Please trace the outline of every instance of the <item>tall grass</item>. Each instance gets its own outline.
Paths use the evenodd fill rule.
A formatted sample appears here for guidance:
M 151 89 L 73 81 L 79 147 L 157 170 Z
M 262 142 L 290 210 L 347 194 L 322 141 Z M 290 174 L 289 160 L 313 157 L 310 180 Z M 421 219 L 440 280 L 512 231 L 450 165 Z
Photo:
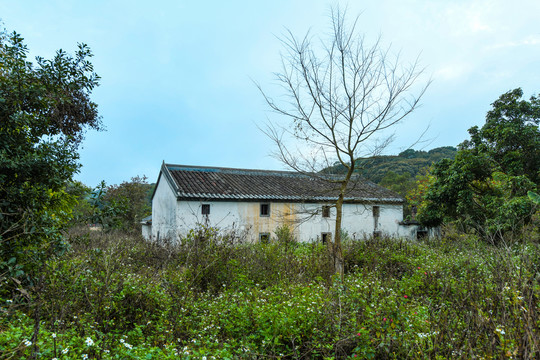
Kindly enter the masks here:
M 248 244 L 237 234 L 220 234 L 216 229 L 201 227 L 193 231 L 177 245 L 149 243 L 139 237 L 119 234 L 83 233 L 72 236 L 69 253 L 46 262 L 38 304 L 20 290 L 0 300 L 0 359 L 29 359 L 34 349 L 36 358 L 154 359 L 201 358 L 339 359 L 352 358 L 403 359 L 536 358 L 540 357 L 540 252 L 538 241 L 517 242 L 510 246 L 490 246 L 469 235 L 451 234 L 441 239 L 421 242 L 387 239 L 345 240 L 344 247 L 346 274 L 343 281 L 334 277 L 327 249 L 322 244 L 298 244 L 284 228 L 269 244 Z M 39 305 L 39 338 L 32 340 L 33 319 Z

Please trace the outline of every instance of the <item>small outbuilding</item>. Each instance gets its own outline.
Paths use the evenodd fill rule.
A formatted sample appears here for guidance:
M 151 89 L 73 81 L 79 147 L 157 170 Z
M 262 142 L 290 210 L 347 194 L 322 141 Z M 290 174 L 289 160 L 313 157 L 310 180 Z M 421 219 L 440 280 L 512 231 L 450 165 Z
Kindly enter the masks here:
M 265 241 L 271 238 L 278 227 L 285 224 L 289 226 L 298 241 L 330 241 L 335 230 L 335 209 L 333 205 L 337 198 L 338 190 L 333 175 L 306 175 L 294 172 L 240 169 L 177 165 L 163 163 L 152 198 L 152 216 L 143 222 L 143 236 L 157 240 L 167 239 L 176 241 L 201 224 L 216 227 L 223 231 L 235 231 L 251 241 Z M 364 179 L 356 178 L 350 184 L 343 207 L 342 229 L 351 237 L 360 238 L 367 236 L 394 236 L 409 237 L 409 233 L 401 223 L 403 219 L 403 199 L 393 192 Z

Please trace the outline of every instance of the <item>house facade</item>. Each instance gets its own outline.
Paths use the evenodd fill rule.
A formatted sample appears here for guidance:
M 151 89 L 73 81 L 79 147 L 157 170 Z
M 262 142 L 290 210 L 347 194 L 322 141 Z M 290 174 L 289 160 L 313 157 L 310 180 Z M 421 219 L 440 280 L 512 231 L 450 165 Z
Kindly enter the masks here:
M 331 176 L 318 177 L 308 176 L 292 172 L 202 167 L 167 164 L 163 163 L 152 199 L 152 217 L 143 221 L 143 234 L 146 238 L 178 240 L 199 224 L 205 224 L 222 230 L 240 232 L 251 241 L 265 241 L 271 238 L 278 227 L 287 224 L 297 239 L 304 242 L 332 240 L 335 229 L 336 211 L 332 205 L 337 198 L 336 183 L 331 182 Z M 359 179 L 350 184 L 343 208 L 342 228 L 350 237 L 359 238 L 375 234 L 392 236 L 411 237 L 407 229 L 400 225 L 403 219 L 403 199 L 392 192 L 368 181 Z

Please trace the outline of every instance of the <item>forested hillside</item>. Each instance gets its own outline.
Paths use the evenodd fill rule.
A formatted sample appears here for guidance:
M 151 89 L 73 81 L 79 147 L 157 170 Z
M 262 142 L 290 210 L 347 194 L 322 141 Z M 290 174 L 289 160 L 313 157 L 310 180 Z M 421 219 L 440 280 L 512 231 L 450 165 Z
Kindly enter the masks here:
M 366 158 L 361 158 L 356 161 L 356 171 L 364 177 L 378 184 L 395 192 L 405 198 L 410 191 L 416 187 L 417 177 L 426 173 L 431 165 L 443 159 L 454 159 L 457 149 L 451 146 L 437 148 L 427 151 L 409 149 L 402 152 L 397 155 L 377 156 Z M 323 172 L 328 173 L 344 173 L 345 169 L 342 165 L 326 168 Z M 405 215 L 409 214 L 408 205 L 405 208 Z
M 380 184 L 388 173 L 393 173 L 397 175 L 409 177 L 413 178 L 417 175 L 421 173 L 421 170 L 445 158 L 453 159 L 457 151 L 455 147 L 449 146 L 444 147 L 440 147 L 427 151 L 409 149 L 402 152 L 397 155 L 379 156 L 357 159 L 356 164 L 358 173 L 370 180 Z M 341 173 L 345 172 L 344 166 L 335 166 L 324 170 L 327 173 Z

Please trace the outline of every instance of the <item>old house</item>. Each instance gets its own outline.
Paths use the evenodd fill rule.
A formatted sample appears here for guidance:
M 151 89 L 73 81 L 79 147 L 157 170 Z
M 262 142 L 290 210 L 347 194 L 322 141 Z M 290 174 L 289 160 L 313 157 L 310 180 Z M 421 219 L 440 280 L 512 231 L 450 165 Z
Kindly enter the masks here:
M 271 237 L 278 226 L 288 224 L 299 241 L 326 241 L 331 239 L 335 230 L 335 209 L 331 206 L 337 197 L 336 184 L 294 172 L 219 168 L 177 165 L 163 163 L 152 198 L 152 217 L 143 221 L 143 233 L 146 238 L 177 240 L 199 224 L 207 224 L 225 231 L 233 229 L 242 232 L 252 241 L 265 241 Z M 409 236 L 400 224 L 403 218 L 403 199 L 392 192 L 368 181 L 363 180 L 352 183 L 348 191 L 343 208 L 342 228 L 349 236 L 357 238 L 373 235 Z

